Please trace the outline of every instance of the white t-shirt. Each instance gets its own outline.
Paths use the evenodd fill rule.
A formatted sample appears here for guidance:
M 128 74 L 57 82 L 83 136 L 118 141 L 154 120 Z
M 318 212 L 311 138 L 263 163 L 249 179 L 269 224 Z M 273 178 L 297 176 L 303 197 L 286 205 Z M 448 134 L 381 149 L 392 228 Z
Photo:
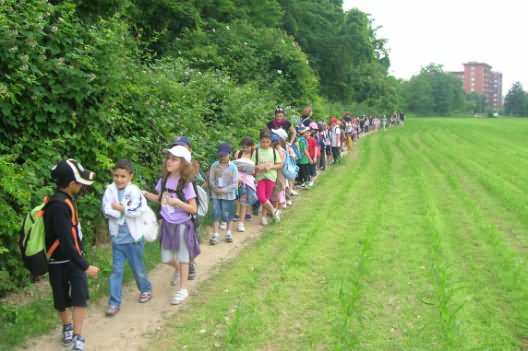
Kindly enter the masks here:
M 341 147 L 341 131 L 340 127 L 337 126 L 330 129 L 330 136 L 331 146 L 334 147 Z

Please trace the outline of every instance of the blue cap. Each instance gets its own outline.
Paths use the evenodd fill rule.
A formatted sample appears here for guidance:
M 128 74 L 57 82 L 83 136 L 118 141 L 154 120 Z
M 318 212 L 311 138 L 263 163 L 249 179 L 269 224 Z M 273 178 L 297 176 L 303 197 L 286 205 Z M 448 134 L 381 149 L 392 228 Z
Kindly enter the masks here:
M 174 141 L 173 140 L 172 146 L 180 145 L 181 146 L 186 146 L 190 148 L 192 148 L 191 142 L 190 141 L 187 137 L 183 136 L 177 136 Z
M 221 157 L 228 155 L 231 153 L 232 149 L 230 145 L 226 143 L 224 143 L 219 145 L 217 151 L 217 155 Z
M 278 135 L 274 134 L 272 134 L 272 139 L 271 137 L 272 142 L 280 141 L 278 140 L 280 139 Z

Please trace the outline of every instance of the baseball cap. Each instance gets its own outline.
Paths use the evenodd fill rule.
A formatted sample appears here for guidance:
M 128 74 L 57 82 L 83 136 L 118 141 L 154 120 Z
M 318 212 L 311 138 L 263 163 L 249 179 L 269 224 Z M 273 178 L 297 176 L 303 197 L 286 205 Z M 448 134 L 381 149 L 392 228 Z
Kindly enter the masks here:
M 177 136 L 171 145 L 172 146 L 177 146 L 175 145 L 184 146 L 188 146 L 189 148 L 193 148 L 192 147 L 190 140 L 185 136 Z
M 337 118 L 335 117 L 331 117 L 330 119 L 330 123 L 337 123 Z
M 299 127 L 298 130 L 299 133 L 303 133 L 309 130 L 309 128 L 305 126 L 301 126 L 303 127 Z
M 217 155 L 221 157 L 228 155 L 232 150 L 231 146 L 229 144 L 225 143 L 221 144 L 220 144 L 217 149 Z
M 174 156 L 183 158 L 185 160 L 189 163 L 191 162 L 191 154 L 185 147 L 180 145 L 175 145 L 177 146 L 174 146 L 169 149 L 165 149 L 162 151 L 166 154 L 170 153 Z
M 280 113 L 285 113 L 285 111 L 283 107 L 281 106 L 277 106 L 275 110 L 275 114 Z
M 316 122 L 312 122 L 309 124 L 309 128 L 314 130 L 318 130 L 318 126 Z
M 278 129 L 273 129 L 271 130 L 274 135 L 276 135 L 281 138 L 281 139 L 286 140 L 288 136 L 286 131 L 284 129 L 280 128 Z
M 60 186 L 66 186 L 69 182 L 74 181 L 81 184 L 86 185 L 92 185 L 95 179 L 95 173 L 86 169 L 77 161 L 73 159 L 67 159 L 65 160 L 61 160 L 58 164 L 53 167 L 51 171 L 51 175 L 55 183 Z

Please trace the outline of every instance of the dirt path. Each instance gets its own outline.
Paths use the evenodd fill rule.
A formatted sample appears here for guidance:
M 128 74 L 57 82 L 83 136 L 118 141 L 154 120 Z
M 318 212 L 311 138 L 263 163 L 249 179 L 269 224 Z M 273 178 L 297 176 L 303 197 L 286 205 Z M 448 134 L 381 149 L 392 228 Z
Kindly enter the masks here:
M 150 271 L 149 275 L 153 288 L 153 299 L 144 305 L 137 302 L 138 293 L 134 281 L 127 284 L 123 290 L 122 310 L 115 316 L 111 318 L 105 317 L 104 313 L 107 302 L 106 296 L 98 301 L 90 304 L 83 329 L 83 335 L 87 341 L 87 350 L 92 351 L 133 350 L 145 350 L 157 332 L 162 329 L 166 321 L 176 316 L 185 305 L 176 306 L 170 305 L 169 301 L 177 289 L 170 286 L 169 282 L 173 269 L 161 264 Z M 258 217 L 254 216 L 252 221 L 246 222 L 246 232 L 242 233 L 234 232 L 235 240 L 233 244 L 221 243 L 213 247 L 204 242 L 201 247 L 203 253 L 197 258 L 198 270 L 197 280 L 189 282 L 191 296 L 201 293 L 196 288 L 204 281 L 208 279 L 224 263 L 238 256 L 242 249 L 257 239 L 262 233 L 263 228 L 258 222 Z M 24 345 L 20 350 L 47 351 L 64 350 L 61 341 L 61 328 L 57 327 L 46 335 L 35 338 Z M 294 202 L 303 196 L 301 190 L 299 195 L 292 198 Z M 292 208 L 281 211 L 285 216 Z M 220 231 L 222 236 L 224 231 Z

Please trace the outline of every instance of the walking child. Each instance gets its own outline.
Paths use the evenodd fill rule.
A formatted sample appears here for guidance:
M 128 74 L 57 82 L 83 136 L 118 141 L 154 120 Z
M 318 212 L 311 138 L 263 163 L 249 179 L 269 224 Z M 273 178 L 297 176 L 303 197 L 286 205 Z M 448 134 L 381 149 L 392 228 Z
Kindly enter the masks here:
M 235 202 L 237 195 L 238 183 L 239 179 L 238 170 L 235 164 L 230 161 L 230 154 L 232 150 L 229 144 L 219 144 L 217 151 L 218 160 L 213 163 L 209 172 L 209 183 L 213 207 L 213 233 L 210 239 L 210 245 L 216 245 L 219 241 L 219 233 L 220 219 L 227 223 L 226 228 L 225 241 L 229 243 L 233 243 L 232 226 L 235 209 Z
M 253 154 L 254 142 L 250 137 L 244 137 L 241 143 L 241 149 L 238 153 L 237 158 L 237 165 L 239 173 L 239 186 L 238 190 L 239 196 L 239 217 L 237 227 L 237 232 L 245 232 L 245 221 L 250 214 L 248 210 L 251 206 L 257 202 L 256 187 L 254 172 L 254 163 L 251 159 Z
M 48 266 L 49 277 L 53 298 L 54 306 L 63 325 L 63 344 L 67 347 L 72 347 L 72 351 L 83 351 L 85 347 L 85 340 L 82 336 L 82 327 L 85 319 L 87 303 L 89 298 L 87 276 L 95 278 L 99 272 L 99 268 L 88 263 L 84 256 L 82 238 L 74 196 L 80 193 L 82 187 L 92 185 L 96 174 L 86 169 L 74 159 L 67 159 L 59 162 L 52 170 L 51 175 L 57 187 L 56 192 L 49 200 L 45 208 L 44 221 L 46 241 L 46 249 L 49 257 Z M 68 310 L 72 307 L 72 313 Z
M 194 224 L 192 215 L 196 214 L 197 210 L 196 194 L 192 182 L 193 172 L 191 164 L 191 153 L 180 144 L 164 150 L 165 158 L 163 164 L 162 175 L 155 187 L 157 194 L 144 191 L 145 197 L 151 201 L 161 203 L 160 213 L 162 218 L 160 233 L 161 259 L 162 263 L 169 265 L 175 269 L 171 280 L 171 285 L 177 285 L 178 289 L 171 301 L 172 304 L 181 304 L 189 297 L 188 285 L 189 262 L 200 254 L 199 242 L 195 233 Z
M 272 138 L 271 131 L 266 128 L 260 130 L 260 146 L 255 151 L 252 157 L 252 159 L 256 166 L 257 195 L 262 208 L 261 217 L 261 225 L 267 225 L 267 213 L 271 214 L 276 223 L 280 221 L 280 213 L 279 209 L 274 208 L 270 201 L 273 190 L 277 177 L 277 170 L 282 170 L 283 162 L 277 152 L 272 147 Z
M 109 279 L 109 290 L 110 296 L 106 312 L 106 316 L 114 316 L 120 309 L 125 261 L 127 261 L 136 281 L 136 285 L 140 292 L 138 302 L 143 303 L 150 301 L 152 297 L 152 286 L 147 276 L 144 265 L 144 242 L 141 230 L 141 218 L 146 201 L 140 189 L 135 185 L 131 183 L 134 175 L 133 166 L 129 160 L 118 160 L 112 169 L 112 183 L 108 185 L 102 200 L 102 210 L 104 215 L 108 220 L 109 231 L 112 239 L 112 273 Z

